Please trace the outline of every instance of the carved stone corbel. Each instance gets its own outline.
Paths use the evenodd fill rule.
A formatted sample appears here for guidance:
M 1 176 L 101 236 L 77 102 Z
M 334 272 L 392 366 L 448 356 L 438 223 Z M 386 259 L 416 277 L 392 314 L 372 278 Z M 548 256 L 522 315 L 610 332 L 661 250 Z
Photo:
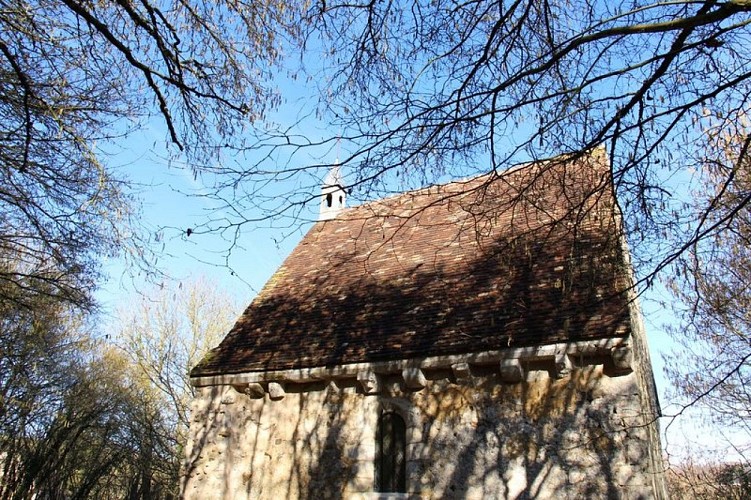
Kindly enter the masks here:
M 629 373 L 633 370 L 632 366 L 633 360 L 633 351 L 630 345 L 625 345 L 621 346 L 618 346 L 611 349 L 611 355 L 614 367 L 617 373 Z
M 241 392 L 253 399 L 259 399 L 265 397 L 265 391 L 263 387 L 260 383 L 250 383 L 246 386 L 245 386 Z
M 465 384 L 470 382 L 472 378 L 469 365 L 468 363 L 456 363 L 451 365 L 451 367 L 453 374 L 456 379 L 457 383 L 461 384 Z
M 516 383 L 524 380 L 524 370 L 519 360 L 517 359 L 511 359 L 509 360 L 502 360 L 500 363 L 500 375 L 502 381 L 510 383 Z
M 554 361 L 554 369 L 555 377 L 559 379 L 564 377 L 570 374 L 573 368 L 573 365 L 570 358 L 568 354 L 562 353 L 564 354 L 556 354 Z
M 268 390 L 269 396 L 271 400 L 282 400 L 285 396 L 285 391 L 281 384 L 274 382 L 268 382 Z
M 380 392 L 380 384 L 377 376 L 374 372 L 366 371 L 364 372 L 357 372 L 357 381 L 361 384 L 363 391 L 367 394 L 372 394 Z
M 421 369 L 417 367 L 407 367 L 402 370 L 402 376 L 406 387 L 413 389 L 420 389 L 424 388 L 427 383 L 427 381 Z

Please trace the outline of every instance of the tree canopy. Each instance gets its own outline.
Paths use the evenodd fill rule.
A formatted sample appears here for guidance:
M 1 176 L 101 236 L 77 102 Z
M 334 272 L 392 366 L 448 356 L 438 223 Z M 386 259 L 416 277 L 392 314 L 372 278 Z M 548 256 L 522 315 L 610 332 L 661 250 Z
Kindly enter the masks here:
M 165 125 L 168 141 L 196 164 L 196 170 L 216 157 L 218 146 L 242 141 L 244 128 L 260 118 L 277 98 L 267 82 L 278 61 L 283 38 L 295 39 L 297 28 L 288 22 L 286 4 L 278 1 L 189 3 L 180 1 L 91 3 L 69 0 L 9 1 L 0 7 L 0 209 L 4 215 L 0 228 L 0 251 L 13 265 L 0 267 L 0 280 L 15 287 L 5 287 L 7 298 L 21 303 L 28 292 L 41 291 L 84 307 L 92 305 L 90 293 L 98 279 L 99 264 L 103 256 L 131 253 L 138 260 L 147 248 L 133 218 L 137 205 L 130 196 L 128 179 L 113 170 L 101 145 L 121 138 L 155 118 Z
M 642 277 L 667 266 L 692 244 L 717 230 L 707 223 L 711 205 L 701 215 L 685 204 L 686 188 L 707 160 L 705 121 L 711 115 L 719 128 L 732 128 L 735 116 L 748 110 L 750 63 L 747 49 L 751 6 L 748 1 L 548 1 L 313 2 L 116 2 L 108 5 L 62 1 L 10 2 L 0 15 L 3 125 L 5 185 L 4 207 L 24 233 L 8 244 L 13 252 L 23 253 L 36 274 L 45 275 L 33 257 L 42 255 L 84 281 L 96 263 L 83 257 L 116 251 L 135 234 L 128 225 L 128 200 L 96 144 L 121 136 L 152 118 L 164 124 L 168 141 L 214 189 L 207 195 L 218 200 L 223 211 L 190 232 L 230 230 L 230 242 L 260 219 L 305 218 L 302 206 L 315 201 L 319 180 L 332 161 L 310 161 L 336 147 L 354 199 L 372 198 L 394 190 L 492 170 L 499 172 L 517 163 L 605 145 L 609 149 L 616 191 Z M 286 100 L 271 80 L 287 73 L 318 101 L 311 109 L 330 132 L 309 134 L 302 123 L 269 123 L 270 113 Z
M 748 458 L 751 417 L 751 361 L 751 255 L 751 211 L 743 199 L 749 196 L 751 185 L 751 159 L 747 156 L 738 161 L 748 143 L 749 131 L 749 117 L 738 116 L 734 130 L 718 133 L 711 127 L 707 130 L 710 140 L 707 147 L 716 150 L 717 161 L 704 164 L 706 182 L 691 204 L 703 212 L 708 204 L 715 208 L 708 218 L 708 223 L 719 228 L 708 240 L 696 242 L 680 257 L 676 272 L 669 276 L 668 281 L 675 297 L 674 309 L 680 320 L 680 326 L 674 326 L 671 332 L 679 347 L 671 355 L 668 371 L 673 387 L 686 403 L 699 405 L 711 426 L 722 428 L 725 436 L 718 445 L 731 448 L 734 454 Z
M 716 232 L 708 217 L 716 208 L 710 204 L 700 214 L 686 202 L 714 152 L 707 147 L 706 120 L 712 117 L 716 129 L 731 130 L 738 115 L 748 111 L 751 69 L 748 50 L 751 4 L 744 0 L 655 2 L 651 1 L 480 1 L 459 2 L 438 0 L 429 2 L 324 2 L 312 4 L 303 15 L 304 56 L 321 62 L 308 65 L 320 99 L 317 110 L 332 132 L 320 137 L 300 136 L 294 128 L 267 129 L 244 153 L 243 169 L 227 168 L 224 172 L 242 179 L 243 184 L 221 184 L 217 196 L 236 210 L 209 227 L 224 228 L 257 222 L 245 215 L 260 207 L 263 216 L 300 215 L 293 207 L 315 200 L 318 184 L 313 180 L 283 197 L 267 197 L 269 179 L 320 178 L 333 161 L 307 162 L 293 159 L 308 149 L 340 148 L 339 161 L 354 199 L 372 198 L 403 188 L 494 170 L 499 173 L 517 163 L 605 146 L 610 154 L 615 188 L 642 278 L 667 267 L 693 243 Z

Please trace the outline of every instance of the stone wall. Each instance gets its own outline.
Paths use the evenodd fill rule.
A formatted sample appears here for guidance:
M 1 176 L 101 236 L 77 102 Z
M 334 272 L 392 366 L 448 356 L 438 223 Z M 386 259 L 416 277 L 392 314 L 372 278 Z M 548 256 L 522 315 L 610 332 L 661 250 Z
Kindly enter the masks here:
M 612 372 L 609 360 L 572 359 L 573 367 L 564 376 L 543 366 L 526 365 L 522 382 L 508 384 L 497 368 L 472 366 L 470 376 L 458 380 L 452 370 L 424 370 L 424 388 L 408 389 L 404 376 L 392 375 L 381 377 L 377 394 L 367 394 L 355 378 L 307 383 L 286 383 L 284 394 L 252 393 L 226 385 L 199 387 L 192 411 L 191 440 L 187 447 L 182 490 L 186 499 L 305 498 L 387 498 L 373 493 L 376 425 L 382 409 L 396 410 L 407 423 L 407 495 L 402 498 L 664 498 L 659 458 L 660 449 L 653 405 L 648 400 L 644 371 Z

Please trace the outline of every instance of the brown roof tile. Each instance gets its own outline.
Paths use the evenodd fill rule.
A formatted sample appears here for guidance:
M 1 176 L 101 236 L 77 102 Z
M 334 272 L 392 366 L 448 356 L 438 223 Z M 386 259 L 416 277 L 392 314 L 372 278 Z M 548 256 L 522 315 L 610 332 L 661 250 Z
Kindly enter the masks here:
M 626 279 L 607 161 L 603 151 L 598 150 L 578 158 L 561 158 L 530 164 L 499 175 L 492 174 L 408 193 L 347 209 L 336 219 L 315 224 L 242 315 L 227 337 L 192 371 L 193 376 L 309 367 L 470 352 L 622 336 L 630 333 L 625 293 Z

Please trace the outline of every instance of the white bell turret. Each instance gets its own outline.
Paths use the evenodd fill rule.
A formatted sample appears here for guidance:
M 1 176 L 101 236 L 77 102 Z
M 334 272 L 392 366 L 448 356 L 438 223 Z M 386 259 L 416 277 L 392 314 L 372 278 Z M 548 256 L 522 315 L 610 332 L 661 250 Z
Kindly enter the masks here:
M 321 195 L 321 199 L 319 220 L 330 220 L 335 218 L 346 205 L 346 193 L 342 183 L 342 179 L 339 165 L 334 165 L 327 174 L 323 182 Z

